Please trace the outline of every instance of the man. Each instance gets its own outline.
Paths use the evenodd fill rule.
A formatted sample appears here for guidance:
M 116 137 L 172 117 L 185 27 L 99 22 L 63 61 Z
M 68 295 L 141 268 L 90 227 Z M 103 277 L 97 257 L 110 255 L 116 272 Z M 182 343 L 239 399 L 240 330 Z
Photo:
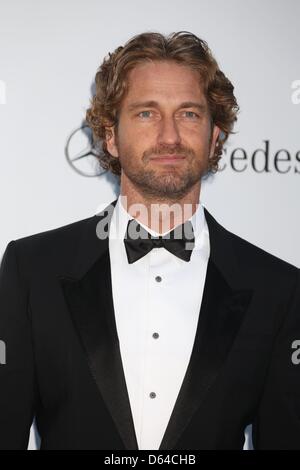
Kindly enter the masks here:
M 216 171 L 224 143 L 232 130 L 238 108 L 231 83 L 220 70 L 206 43 L 190 33 L 180 32 L 166 37 L 157 33 L 145 33 L 137 36 L 105 58 L 96 76 L 96 93 L 87 114 L 87 120 L 102 148 L 99 157 L 102 166 L 120 176 L 120 196 L 102 212 L 90 218 L 53 230 L 10 242 L 3 258 L 0 277 L 0 336 L 6 346 L 6 363 L 0 367 L 0 448 L 5 449 L 27 448 L 29 429 L 35 415 L 43 449 L 243 449 L 245 426 L 253 423 L 253 440 L 255 449 L 300 449 L 300 368 L 297 352 L 300 336 L 299 304 L 300 300 L 299 273 L 297 268 L 267 253 L 223 228 L 200 202 L 201 179 L 208 171 Z

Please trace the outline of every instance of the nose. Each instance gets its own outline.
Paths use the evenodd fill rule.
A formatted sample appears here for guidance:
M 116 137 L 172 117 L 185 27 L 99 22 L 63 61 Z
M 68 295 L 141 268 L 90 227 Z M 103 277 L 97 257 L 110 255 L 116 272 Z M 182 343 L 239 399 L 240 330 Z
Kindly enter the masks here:
M 158 143 L 161 144 L 175 145 L 179 144 L 181 140 L 179 130 L 176 122 L 174 117 L 172 116 L 166 117 L 166 116 L 161 119 L 159 128 Z

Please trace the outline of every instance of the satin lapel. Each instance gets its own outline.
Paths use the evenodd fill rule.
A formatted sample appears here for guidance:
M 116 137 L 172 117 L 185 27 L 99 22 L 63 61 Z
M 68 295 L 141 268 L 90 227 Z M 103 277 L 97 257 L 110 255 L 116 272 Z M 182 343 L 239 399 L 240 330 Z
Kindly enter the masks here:
M 238 274 L 232 249 L 226 245 L 226 237 L 219 239 L 220 235 L 217 230 L 222 227 L 217 224 L 206 211 L 206 219 L 208 223 L 210 232 L 211 254 L 208 264 L 206 278 L 198 323 L 192 353 L 186 373 L 170 419 L 159 449 L 163 450 L 176 449 L 176 444 L 195 413 L 203 401 L 209 389 L 213 384 L 227 358 L 229 352 L 240 327 L 252 296 L 252 289 L 246 288 L 234 288 L 229 285 Z M 220 248 L 220 240 L 224 242 Z M 220 258 L 220 252 L 224 253 Z
M 87 357 L 89 368 L 105 403 L 110 413 L 126 449 L 134 450 L 138 448 L 130 405 L 121 358 L 113 305 L 110 262 L 109 257 L 108 240 L 95 241 L 90 234 L 87 241 L 90 245 L 84 245 L 89 254 L 94 253 L 94 263 L 80 279 L 75 279 L 60 277 L 64 295 L 80 340 Z M 91 247 L 95 242 L 98 247 Z M 95 256 L 99 257 L 95 262 Z

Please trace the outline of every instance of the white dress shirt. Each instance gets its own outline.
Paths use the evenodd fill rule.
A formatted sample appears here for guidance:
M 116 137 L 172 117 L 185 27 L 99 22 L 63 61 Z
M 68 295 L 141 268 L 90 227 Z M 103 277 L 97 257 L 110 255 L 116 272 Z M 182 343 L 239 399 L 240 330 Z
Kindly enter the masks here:
M 128 263 L 124 240 L 128 222 L 132 217 L 125 209 L 119 196 L 112 216 L 109 237 L 109 249 L 111 268 L 113 303 L 123 366 L 139 450 L 158 450 L 160 445 L 183 381 L 189 362 L 194 342 L 202 298 L 210 249 L 209 234 L 203 207 L 201 203 L 190 219 L 192 223 L 195 237 L 195 245 L 189 262 L 180 259 L 163 248 L 154 248 L 147 254 L 132 264 Z M 142 224 L 153 235 L 160 235 Z

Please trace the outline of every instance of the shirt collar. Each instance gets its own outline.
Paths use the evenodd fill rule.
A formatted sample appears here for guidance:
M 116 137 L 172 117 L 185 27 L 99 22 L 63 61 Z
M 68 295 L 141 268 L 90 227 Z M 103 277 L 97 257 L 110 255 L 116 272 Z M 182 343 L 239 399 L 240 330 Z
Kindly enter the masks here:
M 134 218 L 131 214 L 129 214 L 124 206 L 121 196 L 119 196 L 113 213 L 112 218 L 110 229 L 110 238 L 116 238 L 123 241 L 126 232 L 128 221 Z M 199 240 L 205 226 L 205 221 L 204 208 L 201 202 L 199 201 L 198 207 L 191 217 L 187 220 L 190 220 L 192 224 L 195 238 L 195 244 Z M 145 225 L 138 221 L 148 232 L 154 236 L 163 235 L 168 232 L 161 234 L 154 231 Z

